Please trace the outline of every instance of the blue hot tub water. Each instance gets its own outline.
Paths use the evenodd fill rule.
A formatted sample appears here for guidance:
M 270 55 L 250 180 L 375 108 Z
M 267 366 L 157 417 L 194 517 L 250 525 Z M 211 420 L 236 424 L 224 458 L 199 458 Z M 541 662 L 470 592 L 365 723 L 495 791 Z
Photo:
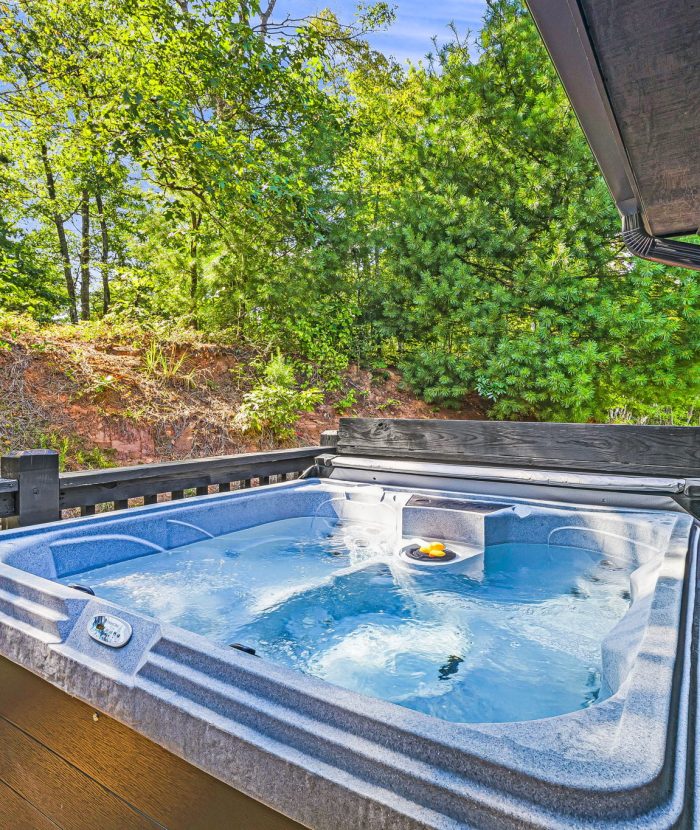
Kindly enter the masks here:
M 237 642 L 256 649 L 258 655 L 337 685 L 455 722 L 506 722 L 548 717 L 587 707 L 607 694 L 601 679 L 601 642 L 629 608 L 632 565 L 617 565 L 597 550 L 544 544 L 506 543 L 487 547 L 479 577 L 447 568 L 415 573 L 399 564 L 386 534 L 367 531 L 358 539 L 340 521 L 316 516 L 281 520 L 63 577 L 61 582 L 89 585 L 99 597 L 203 635 L 224 646 Z

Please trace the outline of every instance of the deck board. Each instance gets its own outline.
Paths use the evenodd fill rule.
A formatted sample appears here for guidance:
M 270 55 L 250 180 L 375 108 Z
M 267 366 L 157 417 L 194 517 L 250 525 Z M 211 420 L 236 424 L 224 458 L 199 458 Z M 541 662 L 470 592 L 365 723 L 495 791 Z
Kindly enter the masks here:
M 60 826 L 41 813 L 30 803 L 0 779 L 0 827 L 15 830 L 61 830 Z
M 124 725 L 65 693 L 5 658 L 0 658 L 0 718 L 45 747 L 46 752 L 59 757 L 63 764 L 49 768 L 49 776 L 44 782 L 45 794 L 36 793 L 25 779 L 32 754 L 12 751 L 12 766 L 24 768 L 12 773 L 23 781 L 26 792 L 38 801 L 49 796 L 57 800 L 66 780 L 70 783 L 75 779 L 66 776 L 65 765 L 89 777 L 92 782 L 130 805 L 134 819 L 118 825 L 90 819 L 90 802 L 74 791 L 75 799 L 71 807 L 76 819 L 65 828 L 84 830 L 133 830 L 155 825 L 142 823 L 134 810 L 169 830 L 301 830 L 301 825 L 196 768 Z M 111 801 L 101 807 L 105 816 L 114 815 L 106 812 Z M 56 812 L 49 812 L 50 817 L 57 821 Z M 4 777 L 2 764 L 0 760 L 0 777 Z
M 12 789 L 46 816 L 50 816 L 64 830 L 82 830 L 85 826 L 85 816 L 89 815 L 94 827 L 110 830 L 125 828 L 136 830 L 155 830 L 158 826 L 155 822 L 139 814 L 124 801 L 99 784 L 89 776 L 4 719 L 0 717 L 0 776 Z M 74 809 L 80 803 L 81 809 Z

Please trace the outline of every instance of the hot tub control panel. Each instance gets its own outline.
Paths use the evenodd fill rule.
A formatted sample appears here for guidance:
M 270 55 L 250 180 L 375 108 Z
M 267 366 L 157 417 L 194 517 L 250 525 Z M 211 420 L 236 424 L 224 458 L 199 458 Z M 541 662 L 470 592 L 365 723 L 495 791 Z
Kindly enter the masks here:
M 122 647 L 128 643 L 132 635 L 132 628 L 129 623 L 113 615 L 105 614 L 100 614 L 92 617 L 88 626 L 88 633 L 93 639 L 102 644 L 114 648 L 118 648 Z

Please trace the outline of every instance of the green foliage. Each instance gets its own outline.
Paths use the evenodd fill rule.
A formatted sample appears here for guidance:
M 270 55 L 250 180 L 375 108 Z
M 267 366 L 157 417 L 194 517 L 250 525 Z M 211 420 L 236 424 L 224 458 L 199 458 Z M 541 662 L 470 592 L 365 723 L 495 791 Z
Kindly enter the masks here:
M 112 451 L 105 451 L 97 447 L 86 447 L 83 441 L 78 436 L 68 436 L 52 431 L 41 433 L 35 438 L 34 445 L 40 448 L 58 451 L 60 468 L 62 472 L 68 469 L 104 469 L 114 466 L 114 459 Z
M 243 396 L 243 402 L 235 418 L 235 426 L 243 432 L 260 436 L 263 440 L 268 439 L 288 440 L 294 436 L 294 426 L 297 422 L 301 412 L 310 411 L 324 399 L 320 390 L 313 388 L 301 390 L 297 388 L 293 369 L 278 352 L 264 368 L 261 379 L 253 388 Z
M 691 397 L 698 377 L 690 371 L 700 357 L 700 286 L 695 275 L 634 260 L 624 253 L 618 237 L 619 221 L 604 184 L 529 16 L 517 0 L 490 1 L 476 61 L 457 36 L 437 53 L 434 63 L 414 69 L 390 98 L 390 117 L 373 139 L 377 158 L 381 141 L 382 167 L 373 171 L 368 188 L 385 192 L 377 225 L 384 241 L 379 277 L 370 289 L 376 328 L 399 343 L 399 363 L 411 385 L 429 401 L 459 406 L 473 390 L 492 402 L 491 416 L 585 420 L 604 417 L 612 401 L 622 396 L 640 401 L 657 399 L 671 389 Z M 374 93 L 361 103 L 370 110 L 376 106 Z
M 295 309 L 289 301 L 284 315 L 277 308 L 260 321 L 260 333 L 264 332 L 268 343 L 284 351 L 293 361 L 294 368 L 309 383 L 322 383 L 327 390 L 339 389 L 342 382 L 341 376 L 353 354 L 356 313 L 350 303 L 344 302 L 342 298 L 331 297 L 321 306 L 304 307 L 301 303 Z
M 460 402 L 474 387 L 477 382 L 474 371 L 468 360 L 458 355 L 447 353 L 438 349 L 415 348 L 405 357 L 401 365 L 406 382 L 414 389 L 419 391 L 422 397 L 429 403 L 439 403 L 444 405 L 458 407 Z M 493 398 L 493 394 L 485 395 L 486 389 L 481 389 L 479 394 Z
M 319 397 L 312 389 L 298 390 L 296 382 L 340 391 L 348 364 L 401 369 L 407 383 L 430 403 L 458 407 L 474 392 L 491 403 L 490 415 L 504 418 L 605 419 L 612 408 L 640 418 L 660 401 L 682 414 L 694 404 L 700 385 L 700 283 L 693 273 L 634 260 L 622 250 L 617 213 L 533 24 L 520 0 L 490 0 L 477 49 L 457 33 L 424 64 L 403 69 L 370 48 L 362 33 L 392 24 L 389 4 L 361 5 L 354 25 L 341 25 L 330 10 L 291 25 L 265 17 L 265 8 L 232 0 L 121 2 L 117 0 L 11 0 L 0 15 L 0 198 L 0 315 L 28 314 L 43 325 L 83 317 L 79 334 L 87 340 L 109 334 L 147 347 L 144 371 L 159 382 L 190 387 L 199 380 L 185 369 L 183 349 L 201 336 L 238 347 L 251 358 L 280 353 L 252 391 L 238 416 L 243 428 L 261 435 L 289 437 L 297 413 Z M 348 411 L 355 403 L 348 392 L 335 406 Z M 108 381 L 97 378 L 94 395 L 108 390 Z
M 189 390 L 194 389 L 197 385 L 199 380 L 197 371 L 193 369 L 188 372 L 184 367 L 189 356 L 186 351 L 178 357 L 175 346 L 171 345 L 168 349 L 162 347 L 156 340 L 152 340 L 145 351 L 143 359 L 143 367 L 146 374 L 163 383 L 173 386 L 180 386 Z
M 338 400 L 334 404 L 334 408 L 337 413 L 341 415 L 347 414 L 357 403 L 357 396 L 354 389 L 350 389 Z
M 183 365 L 187 358 L 187 354 L 180 355 L 179 357 L 175 354 L 166 352 L 154 339 L 148 347 L 144 354 L 144 369 L 146 373 L 154 377 L 170 383 L 186 377 L 183 371 Z
M 44 261 L 32 249 L 32 235 L 23 236 L 12 232 L 9 225 L 0 214 L 0 312 L 10 312 L 29 315 L 38 320 L 49 321 L 54 312 L 61 307 L 62 298 L 51 263 Z

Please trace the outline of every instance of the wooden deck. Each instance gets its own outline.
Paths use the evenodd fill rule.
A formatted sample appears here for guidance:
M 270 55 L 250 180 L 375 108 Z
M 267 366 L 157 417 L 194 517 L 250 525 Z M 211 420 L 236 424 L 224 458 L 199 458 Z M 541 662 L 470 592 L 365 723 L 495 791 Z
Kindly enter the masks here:
M 302 826 L 203 772 L 111 718 L 95 710 L 4 658 L 0 658 L 0 829 L 5 830 L 149 830 L 156 828 L 178 830 L 299 830 Z

